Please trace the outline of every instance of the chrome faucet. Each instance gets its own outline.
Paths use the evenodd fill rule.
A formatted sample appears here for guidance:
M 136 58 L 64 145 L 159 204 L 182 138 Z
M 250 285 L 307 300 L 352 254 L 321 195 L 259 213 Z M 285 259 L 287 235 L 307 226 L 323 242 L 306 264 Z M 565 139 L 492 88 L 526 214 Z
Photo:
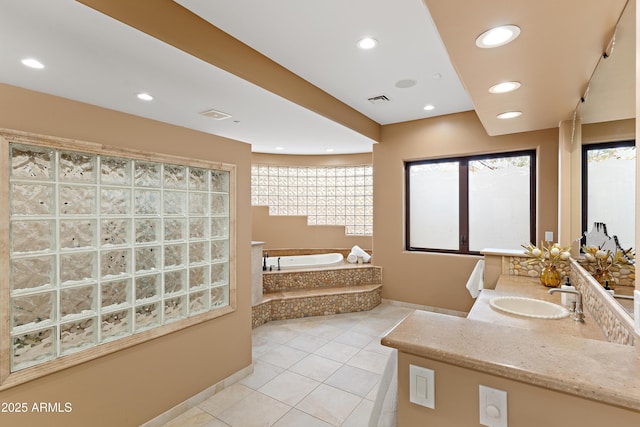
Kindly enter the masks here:
M 575 309 L 572 305 L 571 311 L 574 313 L 573 320 L 584 323 L 584 317 L 582 300 L 582 296 L 581 292 L 577 290 L 567 289 L 554 288 L 547 291 L 551 294 L 558 292 L 568 293 L 576 295 L 576 300 L 571 304 L 575 304 Z
M 623 299 L 630 300 L 634 300 L 634 296 L 628 295 L 617 294 L 613 294 L 613 297 L 617 299 Z

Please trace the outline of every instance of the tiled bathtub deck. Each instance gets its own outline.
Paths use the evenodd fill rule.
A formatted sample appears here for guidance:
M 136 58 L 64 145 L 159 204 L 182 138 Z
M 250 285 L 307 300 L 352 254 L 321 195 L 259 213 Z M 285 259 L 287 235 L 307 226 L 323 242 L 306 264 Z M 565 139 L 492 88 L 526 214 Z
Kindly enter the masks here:
M 345 265 L 322 269 L 296 270 L 287 270 L 263 273 L 263 300 L 252 308 L 252 325 L 256 327 L 273 320 L 277 320 L 370 310 L 381 302 L 382 275 L 382 268 L 370 265 Z
M 275 321 L 253 329 L 254 373 L 169 422 L 163 427 L 243 427 L 264 426 L 289 427 L 366 426 L 374 403 L 378 386 L 390 349 L 380 345 L 380 337 L 414 310 L 383 304 L 370 311 Z

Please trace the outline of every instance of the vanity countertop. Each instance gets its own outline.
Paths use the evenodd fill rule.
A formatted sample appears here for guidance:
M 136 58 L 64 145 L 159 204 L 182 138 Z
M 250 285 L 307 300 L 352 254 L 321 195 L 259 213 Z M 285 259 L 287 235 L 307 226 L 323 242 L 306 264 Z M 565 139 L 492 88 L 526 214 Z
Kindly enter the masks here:
M 556 333 L 606 341 L 606 337 L 597 323 L 585 307 L 584 312 L 584 323 L 580 323 L 573 320 L 573 313 L 568 317 L 561 319 L 537 319 L 505 314 L 491 308 L 489 302 L 492 298 L 500 296 L 520 296 L 533 298 L 560 304 L 561 300 L 561 293 L 548 294 L 548 289 L 542 285 L 539 280 L 527 277 L 511 276 L 501 276 L 498 281 L 495 290 L 483 289 L 468 315 L 470 319 L 523 328 L 543 331 L 547 333 Z
M 636 347 L 605 342 L 598 327 L 587 314 L 586 323 L 581 325 L 571 319 L 551 320 L 537 320 L 521 318 L 495 312 L 489 307 L 488 300 L 492 295 L 516 295 L 527 296 L 559 302 L 560 294 L 549 295 L 543 287 L 540 294 L 536 294 L 535 281 L 510 276 L 501 280 L 495 291 L 483 290 L 468 318 L 464 318 L 423 311 L 415 311 L 382 339 L 382 344 L 410 354 L 570 394 L 640 411 L 640 353 Z

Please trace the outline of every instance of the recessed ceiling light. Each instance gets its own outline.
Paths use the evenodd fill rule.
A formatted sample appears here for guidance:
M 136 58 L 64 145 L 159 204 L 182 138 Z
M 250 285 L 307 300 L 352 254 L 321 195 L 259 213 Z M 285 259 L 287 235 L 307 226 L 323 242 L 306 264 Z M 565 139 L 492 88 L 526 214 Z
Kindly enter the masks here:
M 150 94 L 146 93 L 140 93 L 136 95 L 138 96 L 137 97 L 142 100 L 146 101 L 150 101 L 154 99 Z
M 377 46 L 378 42 L 376 39 L 368 37 L 361 39 L 357 44 L 359 48 L 364 49 L 366 50 L 371 49 Z
M 329 148 L 325 149 L 325 152 L 334 152 L 334 149 L 332 148 Z
M 435 106 L 431 104 L 424 106 L 424 110 L 429 111 L 434 110 L 435 108 Z
M 476 40 L 476 45 L 481 48 L 492 48 L 502 46 L 512 41 L 520 35 L 520 27 L 513 25 L 506 25 L 493 28 L 482 33 Z
M 522 115 L 522 112 L 520 111 L 508 111 L 510 112 L 505 112 L 497 115 L 496 117 L 499 119 L 510 119 L 518 117 Z
M 274 148 L 276 149 L 274 150 L 282 151 L 280 150 L 284 150 L 284 147 L 280 146 L 278 146 Z
M 35 59 L 31 58 L 26 58 L 21 61 L 22 64 L 26 66 L 31 68 L 40 69 L 44 68 L 44 65 L 39 61 Z
M 514 91 L 521 87 L 521 86 L 520 82 L 514 81 L 511 81 L 507 82 L 503 82 L 495 85 L 490 88 L 489 87 L 489 92 L 496 94 L 505 93 L 509 92 Z

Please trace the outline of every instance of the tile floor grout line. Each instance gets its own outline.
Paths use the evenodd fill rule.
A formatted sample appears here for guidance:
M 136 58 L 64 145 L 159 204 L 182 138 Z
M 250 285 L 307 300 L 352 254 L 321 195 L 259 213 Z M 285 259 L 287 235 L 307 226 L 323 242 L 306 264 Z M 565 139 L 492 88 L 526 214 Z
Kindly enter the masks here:
M 213 418 L 205 424 L 216 422 L 228 427 L 246 427 L 235 422 L 226 423 L 234 419 L 232 411 L 228 412 L 225 420 L 218 417 L 243 401 L 245 410 L 253 404 L 278 403 L 279 410 L 274 413 L 276 419 L 268 418 L 269 425 L 288 426 L 304 421 L 326 425 L 363 425 L 375 401 L 375 396 L 381 380 L 380 361 L 388 359 L 388 353 L 379 349 L 381 337 L 410 314 L 414 310 L 382 305 L 367 312 L 270 322 L 252 331 L 252 349 L 252 363 L 260 367 L 251 374 L 238 382 L 248 393 L 236 401 L 234 396 L 240 389 L 223 394 L 228 388 L 195 407 Z M 297 377 L 312 381 L 313 388 L 307 391 L 304 386 L 292 384 L 306 394 L 300 397 L 293 393 L 295 404 L 286 403 L 286 394 L 273 397 L 265 393 L 269 389 L 259 390 L 280 377 L 281 385 Z M 323 401 L 319 389 L 323 387 L 324 395 L 332 389 L 350 397 L 348 404 L 339 415 L 330 412 L 336 408 L 324 406 L 328 401 Z M 348 380 L 334 377 L 339 372 L 350 375 L 352 381 L 375 380 L 370 387 L 351 387 Z M 327 369 L 318 376 L 309 376 L 313 371 L 313 363 L 322 360 L 327 362 Z M 205 409 L 207 402 L 212 401 L 219 396 L 215 401 L 223 404 L 224 408 L 215 415 Z M 332 415 L 325 419 L 315 415 L 321 413 L 323 409 Z M 206 427 L 203 423 L 197 424 L 190 423 L 180 425 L 194 427 Z M 311 359 L 305 367 L 301 362 L 312 356 L 319 359 Z M 340 349 L 349 351 L 342 354 L 331 354 Z M 233 404 L 225 405 L 225 399 L 233 399 Z M 247 400 L 256 396 L 261 403 Z M 180 424 L 171 424 L 177 418 L 166 424 L 176 426 Z M 268 358 L 267 354 L 279 349 Z M 244 407 L 238 405 L 236 412 Z M 217 404 L 211 403 L 212 409 Z M 302 405 L 306 399 L 311 399 Z

